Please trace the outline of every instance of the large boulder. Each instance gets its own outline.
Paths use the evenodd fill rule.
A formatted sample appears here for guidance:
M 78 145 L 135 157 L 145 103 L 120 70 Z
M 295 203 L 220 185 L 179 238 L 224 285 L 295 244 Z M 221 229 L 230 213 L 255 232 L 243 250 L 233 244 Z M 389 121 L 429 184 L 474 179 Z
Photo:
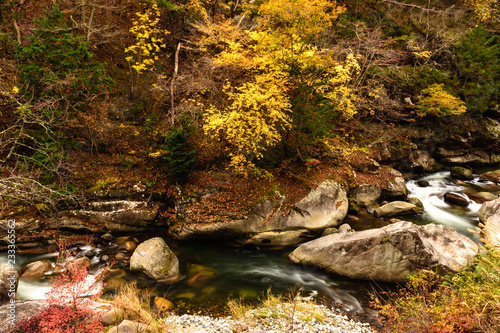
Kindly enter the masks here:
M 431 224 L 423 226 L 418 226 L 410 222 L 401 221 L 382 228 L 349 233 L 338 233 L 319 238 L 301 245 L 288 256 L 292 262 L 321 267 L 331 273 L 355 279 L 372 280 L 384 282 L 404 282 L 409 274 L 414 274 L 419 269 L 436 270 L 439 274 L 455 273 L 470 262 L 477 255 L 478 247 L 474 242 L 447 226 Z
M 9 302 L 11 299 L 15 299 L 16 297 L 17 290 L 19 279 L 18 273 L 16 269 L 12 268 L 8 265 L 0 266 L 0 304 L 5 302 Z
M 409 215 L 421 213 L 423 212 L 423 209 L 415 204 L 407 202 L 401 201 L 394 201 L 389 203 L 388 203 L 379 207 L 374 210 L 374 215 L 378 217 L 389 217 L 401 215 Z
M 162 226 L 158 218 L 159 203 L 149 204 L 144 201 L 117 200 L 115 201 L 104 201 L 88 202 L 86 209 L 68 211 L 64 211 L 58 214 L 56 218 L 49 220 L 51 228 L 78 230 L 86 230 L 94 232 L 102 232 L 102 230 L 121 232 L 138 232 Z
M 481 230 L 482 238 L 485 244 L 492 246 L 498 246 L 500 243 L 500 199 L 496 199 L 496 200 L 484 202 L 478 212 L 478 215 L 480 220 L 484 226 Z
M 28 318 L 32 316 L 42 309 L 47 303 L 43 300 L 31 300 L 29 301 L 17 301 L 14 303 L 7 303 L 1 306 L 0 307 L 0 318 L 3 318 L 0 321 L 0 332 L 11 332 L 13 327 L 14 323 L 25 318 Z
M 408 193 L 408 189 L 407 189 L 405 180 L 400 172 L 394 169 L 390 168 L 387 172 L 385 178 L 386 176 L 386 183 L 382 187 L 382 197 L 389 199 L 400 199 L 406 197 Z
M 379 199 L 381 195 L 382 190 L 381 190 L 380 186 L 372 184 L 363 184 L 356 187 L 349 192 L 349 196 L 356 201 L 360 207 L 368 207 L 375 203 Z
M 169 281 L 174 281 L 178 279 L 180 274 L 179 269 L 179 262 L 177 257 L 170 249 L 163 239 L 159 237 L 155 237 L 140 244 L 135 250 L 130 259 L 130 271 L 141 271 L 153 279 L 166 282 Z
M 487 152 L 483 150 L 478 148 L 464 149 L 458 149 L 450 150 L 443 147 L 439 147 L 436 153 L 440 156 L 442 164 L 443 163 L 459 165 L 486 165 L 490 163 L 490 157 Z
M 410 167 L 413 172 L 427 172 L 432 171 L 437 168 L 437 164 L 434 158 L 431 157 L 427 151 L 419 150 L 413 150 L 410 156 L 410 163 L 411 161 Z
M 192 221 L 193 223 L 185 222 L 171 229 L 171 235 L 175 238 L 182 240 L 209 239 L 224 241 L 236 241 L 242 244 L 248 243 L 261 246 L 282 246 L 298 244 L 320 234 L 326 228 L 339 226 L 342 222 L 347 213 L 348 207 L 347 193 L 342 186 L 332 181 L 328 180 L 323 182 L 295 205 L 286 216 L 280 213 L 285 201 L 285 197 L 277 194 L 277 199 L 270 199 L 258 204 L 248 217 L 230 221 L 224 220 L 212 221 Z

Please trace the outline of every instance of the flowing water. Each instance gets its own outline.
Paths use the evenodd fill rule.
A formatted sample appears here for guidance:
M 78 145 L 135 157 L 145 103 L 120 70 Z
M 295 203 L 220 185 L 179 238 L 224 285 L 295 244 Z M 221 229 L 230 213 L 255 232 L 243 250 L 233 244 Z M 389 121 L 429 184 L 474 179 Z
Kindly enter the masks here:
M 126 263 L 121 263 L 121 270 L 108 278 L 108 283 L 118 284 L 136 280 L 139 287 L 152 289 L 154 295 L 166 296 L 175 303 L 179 312 L 206 312 L 223 315 L 228 298 L 259 299 L 269 290 L 273 293 L 284 293 L 299 289 L 302 297 L 315 297 L 326 302 L 340 304 L 348 311 L 372 313 L 368 306 L 369 294 L 374 288 L 371 283 L 344 279 L 326 274 L 317 269 L 289 264 L 288 255 L 294 248 L 267 250 L 256 248 L 238 248 L 199 243 L 192 244 L 186 243 L 178 244 L 168 241 L 179 260 L 184 279 L 174 284 L 163 284 L 152 281 L 140 274 L 128 272 Z M 494 192 L 498 189 L 490 182 L 476 180 L 465 182 L 458 182 L 449 177 L 449 172 L 441 172 L 408 181 L 409 196 L 418 197 L 424 205 L 425 213 L 421 216 L 407 219 L 419 224 L 436 223 L 451 226 L 461 233 L 478 242 L 478 237 L 472 231 L 478 224 L 477 212 L 481 205 L 470 200 L 467 208 L 454 207 L 446 203 L 443 198 L 446 192 L 464 193 L 486 191 Z M 42 299 L 51 286 L 48 282 L 27 282 L 21 280 L 18 291 L 20 299 Z M 55 260 L 54 255 L 18 255 L 16 263 L 18 268 L 29 262 L 45 259 Z M 193 268 L 207 270 L 210 278 L 203 280 L 192 280 L 189 273 Z M 133 235 L 141 241 L 152 237 L 152 235 Z M 420 180 L 428 181 L 429 186 L 421 187 L 416 183 Z M 0 264 L 6 264 L 6 255 L 0 255 Z
M 424 212 L 420 217 L 407 218 L 415 223 L 420 224 L 435 223 L 449 226 L 461 233 L 478 242 L 479 238 L 477 234 L 473 232 L 477 226 L 479 221 L 477 213 L 482 205 L 469 199 L 464 193 L 483 192 L 495 192 L 499 190 L 494 183 L 484 180 L 480 180 L 476 177 L 470 181 L 458 181 L 450 177 L 449 172 L 443 171 L 407 181 L 407 186 L 410 197 L 416 197 L 421 200 L 424 206 Z M 444 193 L 451 192 L 461 195 L 468 199 L 469 205 L 466 207 L 452 206 L 444 201 Z M 424 187 L 418 185 L 420 181 L 427 181 L 429 185 Z

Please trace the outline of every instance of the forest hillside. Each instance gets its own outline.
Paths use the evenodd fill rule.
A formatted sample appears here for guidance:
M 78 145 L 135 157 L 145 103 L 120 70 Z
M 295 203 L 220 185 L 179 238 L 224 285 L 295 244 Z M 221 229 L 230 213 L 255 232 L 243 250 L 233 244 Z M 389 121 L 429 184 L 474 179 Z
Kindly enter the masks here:
M 401 160 L 415 143 L 399 126 L 418 127 L 462 131 L 465 120 L 496 116 L 499 96 L 500 52 L 498 45 L 498 5 L 496 1 L 401 1 L 385 0 L 347 1 L 309 0 L 232 1 L 166 0 L 135 1 L 73 0 L 41 1 L 0 1 L 0 158 L 2 162 L 0 188 L 3 208 L 46 215 L 66 205 L 78 205 L 85 190 L 134 184 L 138 181 L 157 191 L 174 191 L 178 184 L 204 185 L 215 175 L 245 187 L 248 182 L 272 185 L 303 184 L 305 172 L 325 170 L 344 182 L 356 182 L 351 170 L 353 161 L 373 158 L 402 170 L 406 166 Z M 479 141 L 483 149 L 496 150 L 496 142 Z M 432 154 L 436 149 L 435 141 L 425 147 Z

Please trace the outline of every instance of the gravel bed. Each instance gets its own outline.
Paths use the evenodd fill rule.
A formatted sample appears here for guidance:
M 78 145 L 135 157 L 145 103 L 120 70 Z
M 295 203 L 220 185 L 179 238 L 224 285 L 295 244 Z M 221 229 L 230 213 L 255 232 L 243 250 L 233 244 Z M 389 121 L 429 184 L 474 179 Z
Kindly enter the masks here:
M 293 326 L 290 317 L 283 317 L 279 315 L 269 316 L 265 316 L 261 310 L 252 310 L 243 318 L 239 319 L 235 319 L 231 317 L 215 317 L 200 315 L 172 315 L 165 318 L 165 322 L 172 327 L 172 332 L 181 332 L 185 333 L 196 332 L 211 332 L 227 333 L 238 332 L 265 333 L 280 333 L 285 332 L 306 333 L 310 332 L 317 333 L 327 332 L 336 333 L 368 333 L 377 332 L 368 325 L 370 324 L 358 322 L 325 307 L 321 305 L 315 305 L 321 312 L 321 316 L 318 317 L 310 314 L 305 317 L 298 313 L 294 315 Z

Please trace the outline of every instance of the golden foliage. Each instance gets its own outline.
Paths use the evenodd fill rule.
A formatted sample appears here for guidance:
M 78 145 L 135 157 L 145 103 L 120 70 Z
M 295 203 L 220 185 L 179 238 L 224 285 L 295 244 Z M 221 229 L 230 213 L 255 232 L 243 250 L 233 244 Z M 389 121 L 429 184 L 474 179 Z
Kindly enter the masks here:
M 422 117 L 429 115 L 437 116 L 439 117 L 453 115 L 459 115 L 466 112 L 465 102 L 447 92 L 444 88 L 444 84 L 433 84 L 421 92 L 426 96 L 417 103 L 417 108 L 416 112 L 417 116 Z
M 236 149 L 235 158 L 239 155 L 261 157 L 266 148 L 274 145 L 281 140 L 281 130 L 289 128 L 290 124 L 289 112 L 291 106 L 282 88 L 285 81 L 271 74 L 256 76 L 255 81 L 246 83 L 234 89 L 229 82 L 225 85 L 224 90 L 231 104 L 226 108 L 221 110 L 212 105 L 205 113 L 205 133 L 213 138 L 223 138 L 230 142 Z
M 498 13 L 498 5 L 497 0 L 464 0 L 464 4 L 471 6 L 474 10 L 475 17 L 477 21 L 482 22 L 486 22 L 490 20 L 495 17 Z
M 125 53 L 129 54 L 126 59 L 131 63 L 133 67 L 140 75 L 143 71 L 153 69 L 155 66 L 155 62 L 159 60 L 158 55 L 160 48 L 165 48 L 164 38 L 169 32 L 166 30 L 159 28 L 160 14 L 157 4 L 153 2 L 151 8 L 147 8 L 145 13 L 136 13 L 137 19 L 132 21 L 133 25 L 130 29 L 130 32 L 135 36 L 135 43 L 125 49 Z
M 355 104 L 356 96 L 349 84 L 353 75 L 359 72 L 360 68 L 355 56 L 350 54 L 344 62 L 335 61 L 331 51 L 315 47 L 311 42 L 313 38 L 331 26 L 333 22 L 344 9 L 333 2 L 322 0 L 271 0 L 259 6 L 259 17 L 257 27 L 248 31 L 242 31 L 230 20 L 217 23 L 206 22 L 197 26 L 205 35 L 201 42 L 202 46 L 215 45 L 223 49 L 214 58 L 217 64 L 235 67 L 253 76 L 253 80 L 233 90 L 228 84 L 224 90 L 231 104 L 222 110 L 212 105 L 205 114 L 206 119 L 205 132 L 214 138 L 223 136 L 236 148 L 233 158 L 242 154 L 248 158 L 261 158 L 266 148 L 277 144 L 281 139 L 281 132 L 291 128 L 291 120 L 293 112 L 288 94 L 306 87 L 312 91 L 321 95 L 349 120 L 356 112 Z

